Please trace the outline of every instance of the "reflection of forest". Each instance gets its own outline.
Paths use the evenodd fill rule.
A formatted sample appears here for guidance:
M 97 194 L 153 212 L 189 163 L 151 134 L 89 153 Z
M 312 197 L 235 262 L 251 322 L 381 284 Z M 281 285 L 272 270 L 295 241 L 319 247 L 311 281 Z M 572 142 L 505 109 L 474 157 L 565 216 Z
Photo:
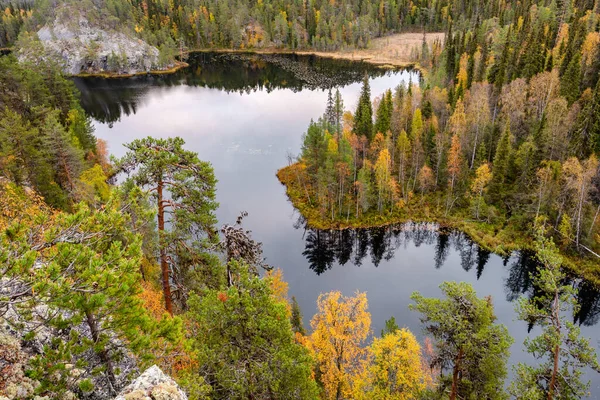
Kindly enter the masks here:
M 480 247 L 462 232 L 442 228 L 438 229 L 432 224 L 411 224 L 367 229 L 324 230 L 308 229 L 305 235 L 305 249 L 303 253 L 309 263 L 309 266 L 318 276 L 336 264 L 343 265 L 350 262 L 359 267 L 369 254 L 373 265 L 378 266 L 382 260 L 391 260 L 399 248 L 410 245 L 419 246 L 426 245 L 434 248 L 433 263 L 436 269 L 442 268 L 451 249 L 459 253 L 462 267 L 467 272 L 473 270 L 479 280 L 492 253 Z M 504 258 L 505 265 L 509 265 L 509 275 L 505 282 L 506 299 L 511 302 L 523 295 L 534 297 L 536 292 L 531 280 L 531 274 L 535 273 L 538 263 L 533 252 L 516 252 L 513 256 Z M 578 288 L 578 300 L 581 307 L 574 317 L 574 322 L 586 326 L 595 325 L 600 318 L 600 290 L 588 282 L 573 278 L 571 283 Z M 298 227 L 304 225 L 299 221 Z
M 286 88 L 295 92 L 307 89 L 323 89 L 347 85 L 361 80 L 366 72 L 371 77 L 381 76 L 390 72 L 366 63 L 322 58 L 312 56 L 234 53 L 193 53 L 188 60 L 190 67 L 168 75 L 147 75 L 124 79 L 82 78 L 74 78 L 75 83 L 81 93 L 81 102 L 85 110 L 95 119 L 101 122 L 113 123 L 119 120 L 123 114 L 128 115 L 136 112 L 140 102 L 146 97 L 152 88 L 178 86 L 182 85 L 203 87 L 231 92 L 250 93 L 259 90 L 270 92 L 276 89 Z

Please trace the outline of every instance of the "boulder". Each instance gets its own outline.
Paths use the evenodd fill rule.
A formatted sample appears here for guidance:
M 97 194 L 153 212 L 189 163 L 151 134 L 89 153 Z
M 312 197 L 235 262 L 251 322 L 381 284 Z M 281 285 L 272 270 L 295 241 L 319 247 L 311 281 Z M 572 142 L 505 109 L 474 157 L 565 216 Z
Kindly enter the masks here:
M 174 380 L 162 372 L 158 366 L 155 365 L 149 368 L 129 385 L 123 389 L 120 393 L 114 400 L 188 400 L 187 395 L 182 391 Z

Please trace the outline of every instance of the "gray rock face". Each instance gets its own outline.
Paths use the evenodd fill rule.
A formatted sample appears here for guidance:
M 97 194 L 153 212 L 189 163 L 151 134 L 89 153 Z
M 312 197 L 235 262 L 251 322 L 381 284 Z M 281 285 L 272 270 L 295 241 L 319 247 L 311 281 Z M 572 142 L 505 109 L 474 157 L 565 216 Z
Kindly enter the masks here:
M 163 373 L 160 368 L 155 365 L 148 369 L 128 386 L 122 390 L 118 396 L 113 400 L 188 400 L 187 395 L 181 390 L 173 379 Z
M 20 48 L 19 55 L 21 59 L 34 60 L 39 57 L 50 58 L 62 64 L 65 73 L 73 75 L 88 72 L 92 73 L 105 72 L 112 72 L 122 74 L 130 74 L 149 71 L 157 68 L 159 56 L 158 49 L 139 39 L 133 38 L 121 32 L 108 31 L 92 26 L 84 16 L 79 15 L 77 21 L 56 21 L 41 28 L 37 33 L 39 39 L 42 45 L 44 54 L 36 54 L 35 49 Z

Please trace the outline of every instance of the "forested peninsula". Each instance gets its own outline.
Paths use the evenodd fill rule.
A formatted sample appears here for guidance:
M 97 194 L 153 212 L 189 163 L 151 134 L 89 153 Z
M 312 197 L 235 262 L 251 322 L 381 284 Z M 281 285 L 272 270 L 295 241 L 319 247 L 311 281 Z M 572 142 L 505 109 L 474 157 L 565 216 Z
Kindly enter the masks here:
M 480 12 L 476 26 L 458 29 L 449 23 L 444 47 L 432 46 L 424 40 L 417 58 L 426 72 L 413 82 L 392 89 L 373 97 L 366 77 L 360 99 L 352 111 L 348 111 L 339 92 L 330 92 L 323 116 L 311 123 L 305 134 L 301 155 L 277 173 L 292 201 L 311 226 L 319 228 L 371 227 L 408 221 L 434 221 L 463 230 L 489 250 L 504 253 L 520 248 L 530 248 L 535 227 L 546 225 L 575 272 L 600 283 L 600 171 L 597 155 L 600 150 L 600 65 L 598 17 L 591 3 L 557 9 L 554 5 L 502 9 L 500 14 Z
M 446 399 L 575 399 L 598 395 L 589 378 L 600 370 L 594 340 L 583 336 L 574 316 L 581 307 L 572 271 L 592 284 L 599 282 L 600 177 L 597 155 L 600 150 L 600 9 L 597 1 L 490 2 L 375 0 L 152 0 L 1 1 L 0 46 L 17 46 L 14 54 L 0 56 L 0 400 L 267 399 L 295 400 Z M 316 311 L 307 326 L 281 270 L 265 261 L 262 245 L 244 225 L 247 215 L 242 209 L 237 219 L 218 227 L 217 178 L 211 164 L 199 158 L 182 137 L 144 137 L 128 141 L 119 157 L 109 155 L 107 143 L 95 136 L 93 119 L 83 109 L 71 73 L 107 71 L 119 74 L 168 66 L 189 48 L 242 49 L 266 47 L 317 50 L 367 49 L 374 40 L 408 32 L 424 35 L 420 45 L 407 51 L 423 70 L 411 82 L 373 96 L 366 76 L 358 104 L 346 104 L 337 88 L 332 86 L 323 116 L 309 124 L 299 156 L 278 173 L 292 201 L 312 225 L 321 227 L 372 226 L 406 220 L 436 220 L 465 230 L 488 247 L 499 251 L 528 246 L 535 251 L 535 266 L 525 279 L 531 290 L 515 295 L 515 317 L 527 331 L 521 350 L 528 355 L 508 369 L 513 338 L 494 310 L 494 299 L 477 293 L 468 282 L 442 282 L 436 298 L 413 292 L 408 303 L 396 305 L 418 314 L 421 337 L 392 316 L 380 332 L 374 332 L 366 292 L 345 293 L 335 290 L 315 296 Z M 54 52 L 63 55 L 63 45 L 81 56 L 76 64 L 43 55 L 55 45 Z M 58 16 L 65 43 L 49 32 Z M 427 41 L 427 32 L 444 32 L 444 40 Z M 117 48 L 96 46 L 108 37 Z

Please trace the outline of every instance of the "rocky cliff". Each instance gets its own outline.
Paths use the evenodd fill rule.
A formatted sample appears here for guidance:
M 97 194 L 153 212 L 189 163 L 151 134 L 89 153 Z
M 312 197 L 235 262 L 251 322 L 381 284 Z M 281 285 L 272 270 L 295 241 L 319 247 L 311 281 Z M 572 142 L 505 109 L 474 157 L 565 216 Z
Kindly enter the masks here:
M 115 30 L 101 28 L 98 24 L 90 23 L 84 13 L 75 13 L 70 20 L 63 16 L 45 24 L 36 32 L 30 34 L 29 40 L 21 40 L 18 55 L 21 60 L 26 60 L 35 62 L 41 59 L 49 59 L 57 62 L 62 66 L 65 73 L 72 75 L 84 73 L 99 73 L 132 74 L 170 67 L 166 65 L 159 65 L 159 50 L 145 42 L 126 33 Z

